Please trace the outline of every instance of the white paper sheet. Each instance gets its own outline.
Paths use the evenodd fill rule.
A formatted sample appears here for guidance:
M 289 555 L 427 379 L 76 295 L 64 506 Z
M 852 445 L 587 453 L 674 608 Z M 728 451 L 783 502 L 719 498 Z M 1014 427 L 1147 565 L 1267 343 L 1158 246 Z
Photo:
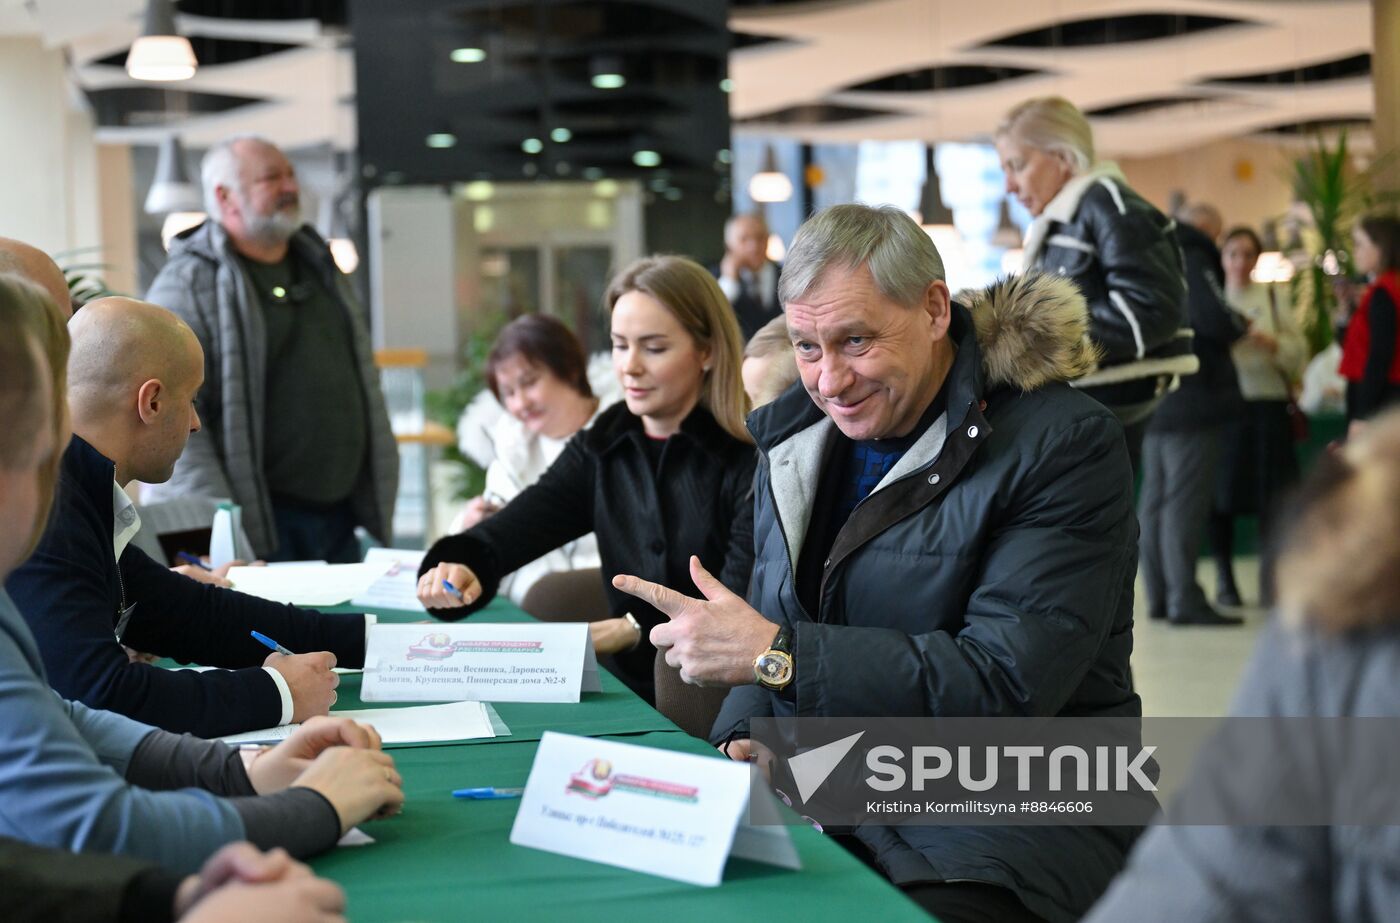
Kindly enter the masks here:
M 228 577 L 237 591 L 272 601 L 303 606 L 331 606 L 345 603 L 364 592 L 387 569 L 387 565 L 361 563 L 344 565 L 312 564 L 294 567 L 237 567 L 230 569 Z
M 365 556 L 364 564 L 375 566 L 382 573 L 367 589 L 351 600 L 352 605 L 376 609 L 388 609 L 427 612 L 416 596 L 417 573 L 426 552 L 420 551 L 386 548 L 370 548 Z
M 441 705 L 335 711 L 331 712 L 331 717 L 343 717 L 374 726 L 384 745 L 445 742 L 496 737 L 486 706 L 479 702 L 455 702 Z M 291 724 L 278 727 L 247 732 L 221 738 L 227 743 L 235 745 L 247 743 L 274 743 L 286 739 L 299 725 Z

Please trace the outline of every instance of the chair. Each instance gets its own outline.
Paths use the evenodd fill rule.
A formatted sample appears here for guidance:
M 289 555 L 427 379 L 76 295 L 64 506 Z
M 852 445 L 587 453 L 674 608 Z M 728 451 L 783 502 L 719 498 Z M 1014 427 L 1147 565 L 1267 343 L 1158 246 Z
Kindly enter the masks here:
M 666 663 L 663 651 L 658 650 L 654 663 L 654 678 L 657 710 L 687 733 L 702 740 L 707 740 L 729 689 L 721 687 L 702 687 L 687 684 L 681 680 L 678 668 L 672 667 Z
M 520 606 L 525 612 L 543 622 L 594 622 L 612 617 L 605 592 L 600 568 L 551 572 L 536 580 L 526 592 Z

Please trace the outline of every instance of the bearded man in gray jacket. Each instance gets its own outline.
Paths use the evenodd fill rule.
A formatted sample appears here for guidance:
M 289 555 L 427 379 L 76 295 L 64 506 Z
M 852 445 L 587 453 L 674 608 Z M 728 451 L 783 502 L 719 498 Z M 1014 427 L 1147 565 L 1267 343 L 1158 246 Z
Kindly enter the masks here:
M 298 182 L 291 164 L 278 148 L 264 139 L 241 135 L 213 146 L 204 157 L 201 174 L 209 220 L 179 237 L 145 298 L 178 314 L 197 335 L 205 355 L 205 384 L 197 398 L 204 429 L 193 436 L 170 481 L 149 491 L 153 500 L 194 495 L 231 499 L 243 507 L 242 523 L 256 554 L 270 560 L 322 559 L 341 563 L 361 560 L 354 529 L 360 525 L 381 542 L 390 542 L 399 460 L 374 363 L 365 319 L 324 240 L 300 219 Z

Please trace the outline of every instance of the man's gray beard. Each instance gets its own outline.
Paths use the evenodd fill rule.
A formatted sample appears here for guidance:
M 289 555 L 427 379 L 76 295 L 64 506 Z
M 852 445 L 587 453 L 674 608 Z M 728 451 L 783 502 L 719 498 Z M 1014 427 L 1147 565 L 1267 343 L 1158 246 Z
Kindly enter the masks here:
M 276 211 L 269 215 L 248 216 L 245 220 L 245 234 L 262 244 L 280 244 L 288 242 L 301 225 L 301 217 L 298 209 Z

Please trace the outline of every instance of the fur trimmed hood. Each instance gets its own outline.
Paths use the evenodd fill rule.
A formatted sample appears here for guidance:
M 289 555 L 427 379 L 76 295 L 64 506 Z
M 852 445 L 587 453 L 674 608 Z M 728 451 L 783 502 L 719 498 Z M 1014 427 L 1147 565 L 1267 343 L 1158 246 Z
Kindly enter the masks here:
M 1001 279 L 984 289 L 972 289 L 959 292 L 954 300 L 966 306 L 971 314 L 989 387 L 1010 386 L 1027 392 L 1055 381 L 1072 381 L 1097 368 L 1099 353 L 1088 337 L 1089 319 L 1086 303 L 1073 282 L 1056 275 L 1030 272 Z

